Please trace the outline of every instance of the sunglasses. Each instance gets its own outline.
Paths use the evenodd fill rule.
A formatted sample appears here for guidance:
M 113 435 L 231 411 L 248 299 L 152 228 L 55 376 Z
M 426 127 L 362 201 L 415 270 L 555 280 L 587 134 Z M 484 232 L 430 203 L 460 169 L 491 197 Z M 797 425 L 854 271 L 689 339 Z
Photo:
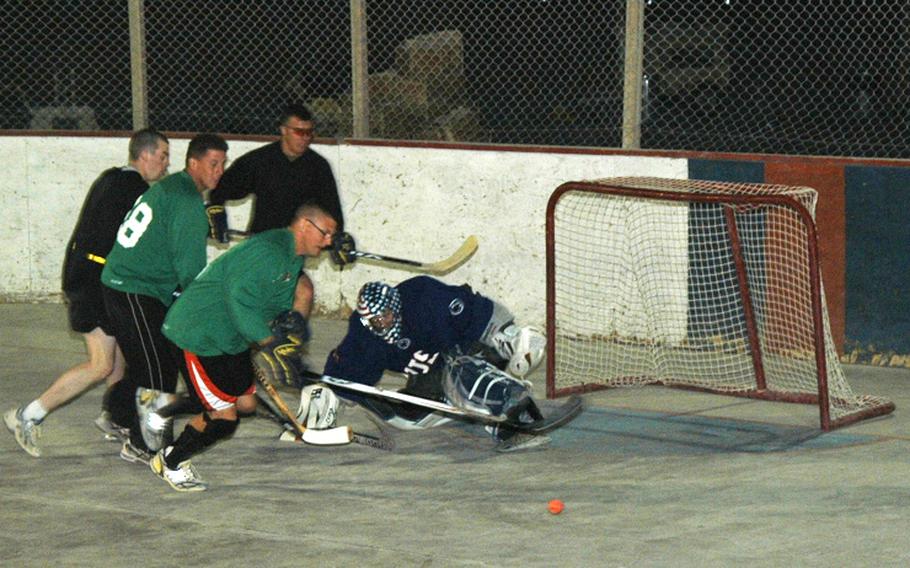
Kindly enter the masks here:
M 315 128 L 312 127 L 310 128 L 295 127 L 287 125 L 283 125 L 283 128 L 290 130 L 294 134 L 301 137 L 313 137 L 315 133 Z

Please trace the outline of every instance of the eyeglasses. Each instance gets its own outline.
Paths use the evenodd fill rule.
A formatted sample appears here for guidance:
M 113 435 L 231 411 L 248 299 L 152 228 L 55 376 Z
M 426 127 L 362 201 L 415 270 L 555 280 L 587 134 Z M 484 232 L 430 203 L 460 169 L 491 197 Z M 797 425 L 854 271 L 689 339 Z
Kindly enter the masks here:
M 332 234 L 322 228 L 309 218 L 305 218 L 309 223 L 321 233 L 323 237 L 327 237 L 331 238 Z
M 285 128 L 290 130 L 294 134 L 301 137 L 313 137 L 315 133 L 315 128 L 313 127 L 309 128 L 297 127 L 286 125 L 281 125 Z

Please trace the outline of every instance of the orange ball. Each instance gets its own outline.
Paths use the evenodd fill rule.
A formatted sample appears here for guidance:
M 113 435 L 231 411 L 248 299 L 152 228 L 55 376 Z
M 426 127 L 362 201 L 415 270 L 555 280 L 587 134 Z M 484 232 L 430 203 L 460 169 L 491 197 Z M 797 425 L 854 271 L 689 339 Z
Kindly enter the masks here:
M 554 514 L 558 514 L 562 512 L 564 508 L 564 503 L 558 499 L 554 499 L 549 501 L 548 505 L 548 509 L 550 513 Z

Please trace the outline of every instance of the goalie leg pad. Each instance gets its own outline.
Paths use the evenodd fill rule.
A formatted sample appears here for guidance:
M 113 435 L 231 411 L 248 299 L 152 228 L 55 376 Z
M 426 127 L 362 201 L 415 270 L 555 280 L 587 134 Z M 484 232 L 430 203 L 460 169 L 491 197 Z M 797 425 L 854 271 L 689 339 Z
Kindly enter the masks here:
M 531 396 L 528 383 L 517 379 L 498 369 L 489 362 L 474 356 L 460 356 L 447 359 L 444 387 L 448 398 L 455 407 L 466 408 L 496 416 L 510 416 L 527 407 Z
M 302 388 L 300 403 L 296 415 L 297 420 L 307 428 L 320 429 L 326 429 L 335 427 L 338 415 L 339 401 L 336 395 L 330 388 L 320 385 L 309 385 Z
M 481 343 L 493 349 L 502 360 L 507 362 L 506 371 L 519 378 L 523 378 L 535 369 L 541 362 L 545 353 L 546 343 L 545 337 L 541 331 L 532 327 L 519 327 L 514 322 L 514 317 L 508 309 L 495 301 L 492 315 L 484 333 L 480 339 Z
M 493 335 L 492 340 L 497 353 L 508 362 L 506 370 L 516 377 L 523 378 L 539 366 L 543 358 L 546 347 L 546 339 L 542 332 L 535 328 L 527 326 L 521 327 L 510 324 Z

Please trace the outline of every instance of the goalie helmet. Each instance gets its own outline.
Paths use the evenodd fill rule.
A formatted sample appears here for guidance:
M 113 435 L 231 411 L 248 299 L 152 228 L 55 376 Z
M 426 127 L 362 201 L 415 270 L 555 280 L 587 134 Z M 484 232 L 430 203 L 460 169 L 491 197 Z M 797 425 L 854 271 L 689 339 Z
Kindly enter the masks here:
M 301 389 L 301 399 L 296 416 L 297 420 L 307 428 L 318 429 L 327 429 L 335 427 L 339 402 L 337 397 L 330 388 L 320 385 L 309 385 Z
M 382 282 L 368 282 L 362 287 L 358 296 L 357 310 L 362 324 L 373 333 L 390 344 L 394 343 L 401 337 L 401 302 L 399 290 Z

